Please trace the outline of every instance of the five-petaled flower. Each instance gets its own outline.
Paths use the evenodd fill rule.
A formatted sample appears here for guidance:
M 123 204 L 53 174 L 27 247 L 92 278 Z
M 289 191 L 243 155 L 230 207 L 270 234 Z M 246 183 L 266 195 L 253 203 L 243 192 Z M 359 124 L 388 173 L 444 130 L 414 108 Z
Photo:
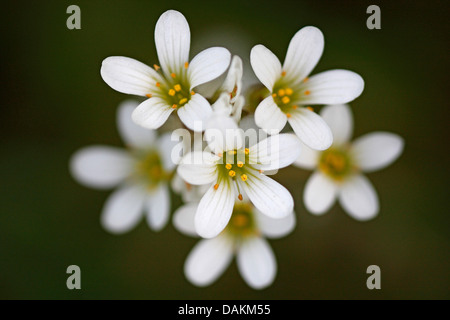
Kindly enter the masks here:
M 106 230 L 113 233 L 123 233 L 132 229 L 140 220 L 145 212 L 148 224 L 155 231 L 162 229 L 168 222 L 170 210 L 170 195 L 168 186 L 175 169 L 176 164 L 171 153 L 175 143 L 171 141 L 171 134 L 165 134 L 157 139 L 155 131 L 142 128 L 131 121 L 131 113 L 139 103 L 135 101 L 125 101 L 118 108 L 117 119 L 119 132 L 127 146 L 128 150 L 115 147 L 98 145 L 86 147 L 76 152 L 72 157 L 70 163 L 70 169 L 74 178 L 83 185 L 99 189 L 107 189 L 118 187 L 109 197 L 104 206 L 101 217 L 101 223 Z
M 379 204 L 376 192 L 371 183 L 361 172 L 370 172 L 384 168 L 397 159 L 402 152 L 404 143 L 402 138 L 396 134 L 385 132 L 375 132 L 363 135 L 351 143 L 349 142 L 353 131 L 353 120 L 350 108 L 346 105 L 334 105 L 324 107 L 320 114 L 333 131 L 334 141 L 330 148 L 321 152 L 304 147 L 300 156 L 293 164 L 305 169 L 316 169 L 305 185 L 304 194 L 304 202 L 307 209 L 314 214 L 323 214 L 330 208 L 338 197 L 342 206 L 349 215 L 358 220 L 368 220 L 375 217 L 379 210 Z
M 291 212 L 282 218 L 275 219 L 263 214 L 247 201 L 243 201 L 235 204 L 231 218 L 225 229 L 216 237 L 212 239 L 203 239 L 198 242 L 189 254 L 184 265 L 184 274 L 190 282 L 201 287 L 209 285 L 215 281 L 226 269 L 235 254 L 239 272 L 249 286 L 255 289 L 263 289 L 270 285 L 276 276 L 277 268 L 277 262 L 274 254 L 269 244 L 265 238 L 280 238 L 290 233 L 296 225 L 295 213 Z M 189 203 L 176 210 L 173 217 L 173 223 L 178 230 L 190 236 L 197 236 L 194 221 L 198 203 Z
M 255 113 L 255 120 L 258 126 L 270 132 L 280 132 L 288 122 L 299 138 L 309 147 L 319 150 L 326 150 L 331 144 L 333 139 L 331 131 L 325 122 L 308 105 L 323 104 L 340 104 L 352 101 L 362 93 L 364 86 L 364 80 L 357 74 L 350 71 L 337 69 L 324 72 L 308 77 L 322 55 L 324 44 L 323 33 L 315 27 L 304 27 L 296 33 L 290 42 L 283 66 L 275 55 L 263 45 L 256 45 L 251 51 L 251 65 L 256 75 L 270 93 L 257 107 Z
M 101 76 L 108 85 L 119 92 L 149 97 L 133 111 L 132 118 L 137 124 L 150 129 L 156 129 L 164 124 L 172 112 L 176 111 L 181 121 L 191 130 L 202 130 L 199 126 L 194 126 L 195 122 L 203 122 L 211 115 L 211 107 L 208 101 L 200 94 L 195 92 L 195 88 L 220 76 L 227 68 L 230 62 L 231 55 L 227 49 L 220 47 L 212 47 L 201 52 L 189 62 L 190 39 L 190 29 L 185 17 L 177 11 L 169 10 L 162 14 L 155 27 L 155 43 L 160 66 L 156 65 L 152 68 L 134 59 L 118 56 L 108 57 L 103 61 L 101 69 Z
M 178 174 L 187 182 L 194 185 L 210 184 L 209 188 L 200 201 L 195 219 L 196 233 L 205 238 L 212 238 L 219 234 L 226 226 L 231 216 L 236 199 L 242 200 L 244 192 L 256 208 L 264 214 L 274 218 L 280 218 L 290 213 L 293 209 L 293 198 L 286 188 L 264 174 L 264 170 L 276 170 L 290 165 L 300 155 L 301 143 L 294 134 L 282 134 L 272 136 L 246 148 L 244 143 L 245 137 L 242 129 L 229 129 L 224 132 L 219 130 L 216 139 L 209 139 L 208 148 L 214 152 L 204 151 L 194 151 L 187 154 L 183 157 L 177 169 Z

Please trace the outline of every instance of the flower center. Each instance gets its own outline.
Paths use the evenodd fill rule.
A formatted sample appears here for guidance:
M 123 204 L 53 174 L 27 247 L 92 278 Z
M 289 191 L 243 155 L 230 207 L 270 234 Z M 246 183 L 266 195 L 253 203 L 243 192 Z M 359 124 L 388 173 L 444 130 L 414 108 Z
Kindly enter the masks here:
M 227 176 L 234 180 L 234 179 L 239 178 L 243 181 L 246 181 L 248 178 L 247 174 L 247 169 L 249 166 L 249 148 L 244 148 L 246 149 L 230 150 L 226 152 L 222 155 L 222 161 L 218 161 L 221 165 L 221 172 L 223 176 Z
M 324 151 L 321 156 L 319 160 L 319 169 L 325 174 L 337 181 L 341 181 L 347 176 L 354 171 L 354 167 L 348 154 L 345 150 L 331 148 Z
M 229 222 L 225 230 L 230 234 L 236 237 L 243 237 L 255 234 L 257 231 L 256 225 L 254 217 L 252 210 L 252 206 L 248 203 L 236 203 L 233 209 L 233 212 Z
M 291 112 L 299 108 L 299 103 L 304 96 L 308 96 L 311 92 L 308 90 L 303 90 L 300 85 L 293 83 L 289 83 L 288 79 L 286 79 L 286 72 L 283 71 L 279 80 L 275 84 L 272 91 L 272 96 L 274 101 L 281 110 L 289 119 L 291 116 Z M 303 83 L 307 82 L 309 78 L 305 78 L 302 82 Z
M 137 177 L 145 183 L 149 189 L 155 188 L 160 182 L 169 178 L 170 174 L 166 172 L 163 168 L 161 159 L 157 151 L 150 151 L 140 156 L 136 164 L 136 173 Z

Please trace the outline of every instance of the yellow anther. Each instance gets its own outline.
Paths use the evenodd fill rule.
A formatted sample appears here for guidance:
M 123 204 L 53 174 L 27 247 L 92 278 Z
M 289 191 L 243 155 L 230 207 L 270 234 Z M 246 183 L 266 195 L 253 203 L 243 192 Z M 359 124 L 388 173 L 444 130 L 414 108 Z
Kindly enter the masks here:
M 184 66 L 186 70 L 189 66 L 189 63 L 187 62 L 186 63 L 185 61 Z
M 249 149 L 247 148 L 246 147 L 244 151 L 247 156 L 249 153 Z
M 282 71 L 281 76 L 285 77 L 284 76 L 286 75 L 286 71 Z
M 284 104 L 288 104 L 290 102 L 290 98 L 286 96 L 285 95 L 282 99 L 282 101 Z
M 298 106 L 297 105 L 293 105 L 292 107 L 294 110 L 298 108 Z
M 158 82 L 156 82 L 156 86 L 159 87 L 162 85 Z
M 260 175 L 261 174 L 265 171 L 261 169 L 259 171 Z
M 182 98 L 179 102 L 180 106 L 181 105 L 187 102 L 187 98 Z
M 176 74 L 175 73 L 171 73 L 171 77 L 174 78 L 176 77 Z
M 226 169 L 230 170 L 232 167 L 232 165 L 228 163 L 227 163 L 225 167 L 226 167 Z
M 236 150 L 229 150 L 228 153 L 230 155 L 235 155 L 236 154 Z
M 215 184 L 214 187 L 215 190 L 217 190 L 219 186 L 219 184 Z
M 278 95 L 275 93 L 273 93 L 272 96 L 274 98 Z
M 147 97 L 150 98 L 152 97 L 152 94 L 146 94 Z
M 286 88 L 285 90 L 287 95 L 292 95 L 293 94 L 293 90 L 290 88 Z
M 248 178 L 246 174 L 242 174 L 241 177 L 242 181 L 246 181 Z
M 237 173 L 233 170 L 230 170 L 229 172 L 229 176 L 234 177 L 236 174 Z
M 161 67 L 155 64 L 153 66 L 156 71 L 158 71 L 160 68 Z
M 311 111 L 315 111 L 314 110 L 312 107 L 308 106 L 305 108 Z
M 170 96 L 174 96 L 176 93 L 174 89 L 170 89 L 168 93 Z
M 283 89 L 279 89 L 278 91 L 278 95 L 281 97 L 285 95 L 286 93 L 287 92 Z
M 193 95 L 196 93 L 193 91 L 191 91 L 190 94 Z
M 309 95 L 311 92 L 308 90 L 307 89 L 304 93 L 305 95 Z
M 242 201 L 243 199 L 243 198 L 242 194 L 239 194 L 238 197 L 238 199 Z
M 181 85 L 179 84 L 175 84 L 174 87 L 175 91 L 179 92 L 180 90 L 181 92 Z
M 242 166 L 243 168 L 244 163 L 242 161 L 238 161 L 237 164 L 237 166 L 241 168 Z
M 306 76 L 302 82 L 304 83 L 308 81 L 310 79 L 307 77 Z
M 237 215 L 235 215 L 232 220 L 234 225 L 237 227 L 243 227 L 247 225 L 248 223 L 248 219 L 245 215 L 239 214 Z
M 287 113 L 286 114 L 287 118 L 291 118 L 291 114 Z
M 177 107 L 176 103 L 175 105 L 174 103 L 172 106 L 173 109 L 176 109 Z

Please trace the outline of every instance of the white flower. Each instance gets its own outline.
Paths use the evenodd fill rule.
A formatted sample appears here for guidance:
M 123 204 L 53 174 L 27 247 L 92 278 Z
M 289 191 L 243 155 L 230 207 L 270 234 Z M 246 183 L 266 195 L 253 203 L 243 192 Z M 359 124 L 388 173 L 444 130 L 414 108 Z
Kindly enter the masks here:
M 307 209 L 314 214 L 324 214 L 332 205 L 338 197 L 341 205 L 349 215 L 358 220 L 368 220 L 374 218 L 379 212 L 379 203 L 377 194 L 371 183 L 361 172 L 371 172 L 386 167 L 399 157 L 402 152 L 404 143 L 402 138 L 396 134 L 385 132 L 373 132 L 362 136 L 351 143 L 349 142 L 353 131 L 353 121 L 350 108 L 346 105 L 334 105 L 324 107 L 321 114 L 332 130 L 334 138 L 333 145 L 327 150 L 321 152 L 304 147 L 300 156 L 293 164 L 305 169 L 316 169 L 305 185 L 304 194 L 304 202 Z
M 227 49 L 219 47 L 210 48 L 201 52 L 189 63 L 190 37 L 190 29 L 185 17 L 177 11 L 169 10 L 162 14 L 155 27 L 155 41 L 158 57 L 161 67 L 154 65 L 155 70 L 144 64 L 131 58 L 116 56 L 107 58 L 102 62 L 101 75 L 104 81 L 115 90 L 124 93 L 149 97 L 133 111 L 132 119 L 138 124 L 146 128 L 156 129 L 164 124 L 172 112 L 176 110 L 181 121 L 190 129 L 194 130 L 194 122 L 207 120 L 211 112 L 211 107 L 208 101 L 201 95 L 193 91 L 197 86 L 217 78 L 226 70 L 230 62 L 230 54 Z
M 288 190 L 277 182 L 264 174 L 264 170 L 275 170 L 289 165 L 300 155 L 301 141 L 293 134 L 282 134 L 272 136 L 248 148 L 244 148 L 244 137 L 241 129 L 236 130 L 226 130 L 224 140 L 220 134 L 218 139 L 212 139 L 208 141 L 208 146 L 213 153 L 205 151 L 194 151 L 185 155 L 177 169 L 178 174 L 187 182 L 194 185 L 209 185 L 208 190 L 200 201 L 195 219 L 196 229 L 199 235 L 205 238 L 212 238 L 219 234 L 226 226 L 230 218 L 236 198 L 242 201 L 241 189 L 259 211 L 273 218 L 280 218 L 290 213 L 293 209 L 293 199 Z
M 250 287 L 257 289 L 262 289 L 270 285 L 276 276 L 277 264 L 275 256 L 269 244 L 265 238 L 279 238 L 290 233 L 295 228 L 295 213 L 291 211 L 285 218 L 276 219 L 270 218 L 260 212 L 248 202 L 240 202 L 235 205 L 230 221 L 222 233 L 212 239 L 204 239 L 198 242 L 187 257 L 184 267 L 184 274 L 190 282 L 198 286 L 207 286 L 214 282 L 226 269 L 235 255 L 240 274 Z M 198 236 L 195 229 L 194 220 L 198 204 L 190 203 L 177 209 L 173 217 L 173 223 L 178 230 L 190 236 Z
M 170 196 L 168 188 L 169 181 L 175 169 L 175 164 L 171 152 L 174 145 L 169 134 L 165 134 L 157 139 L 155 131 L 145 129 L 132 122 L 131 114 L 139 102 L 125 101 L 118 108 L 117 118 L 119 133 L 129 149 L 123 149 L 102 145 L 86 147 L 76 152 L 70 160 L 70 170 L 74 178 L 82 184 L 92 188 L 103 189 L 117 188 L 109 197 L 104 205 L 101 217 L 101 224 L 108 231 L 114 233 L 123 233 L 128 231 L 138 224 L 144 213 L 150 228 L 156 231 L 161 229 L 167 224 L 170 210 Z
M 331 131 L 323 120 L 307 106 L 317 104 L 340 104 L 349 102 L 358 97 L 363 92 L 364 80 L 357 74 L 350 71 L 337 69 L 324 72 L 308 77 L 322 55 L 324 44 L 324 38 L 320 30 L 314 27 L 304 27 L 295 34 L 289 45 L 283 67 L 275 55 L 263 45 L 256 45 L 251 52 L 251 64 L 256 75 L 270 93 L 259 105 L 255 112 L 255 120 L 258 126 L 269 131 L 280 132 L 288 122 L 299 138 L 309 147 L 319 150 L 326 150 L 331 144 L 333 139 Z

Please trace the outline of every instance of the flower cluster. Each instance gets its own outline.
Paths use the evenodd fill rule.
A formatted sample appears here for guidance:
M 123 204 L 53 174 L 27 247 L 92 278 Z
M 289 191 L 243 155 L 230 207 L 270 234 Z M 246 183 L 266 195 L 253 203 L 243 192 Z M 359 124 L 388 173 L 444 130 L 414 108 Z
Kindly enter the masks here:
M 130 231 L 144 215 L 150 228 L 156 231 L 161 230 L 170 220 L 171 211 L 174 226 L 184 234 L 204 238 L 192 249 L 183 268 L 187 279 L 197 286 L 208 286 L 220 276 L 235 255 L 240 274 L 250 287 L 262 290 L 274 281 L 277 268 L 275 256 L 266 238 L 283 237 L 294 230 L 296 222 L 293 195 L 279 181 L 272 178 L 279 169 L 291 166 L 316 170 L 305 184 L 303 200 L 306 207 L 312 214 L 322 214 L 329 210 L 337 197 L 348 214 L 358 220 L 367 220 L 376 216 L 379 210 L 377 194 L 370 182 L 361 172 L 369 172 L 385 167 L 402 153 L 403 140 L 395 134 L 382 132 L 368 134 L 350 143 L 353 125 L 350 107 L 346 104 L 360 96 L 364 87 L 363 78 L 351 71 L 338 69 L 310 75 L 323 53 L 324 36 L 316 27 L 305 27 L 299 30 L 290 41 L 283 65 L 269 49 L 262 45 L 255 45 L 250 53 L 251 68 L 261 84 L 256 86 L 243 86 L 243 63 L 240 57 L 232 55 L 226 48 L 215 47 L 204 50 L 190 60 L 190 29 L 185 17 L 177 11 L 169 10 L 161 15 L 156 24 L 154 37 L 159 62 L 151 67 L 131 58 L 115 56 L 104 59 L 100 72 L 104 81 L 116 91 L 144 97 L 144 101 L 126 100 L 119 105 L 117 115 L 118 128 L 127 149 L 105 146 L 89 146 L 78 151 L 71 157 L 70 170 L 75 179 L 86 186 L 102 189 L 118 187 L 105 202 L 100 222 L 107 231 L 118 234 Z M 175 210 L 171 209 L 170 188 L 182 198 L 184 204 Z M 318 114 L 311 105 L 325 105 Z

